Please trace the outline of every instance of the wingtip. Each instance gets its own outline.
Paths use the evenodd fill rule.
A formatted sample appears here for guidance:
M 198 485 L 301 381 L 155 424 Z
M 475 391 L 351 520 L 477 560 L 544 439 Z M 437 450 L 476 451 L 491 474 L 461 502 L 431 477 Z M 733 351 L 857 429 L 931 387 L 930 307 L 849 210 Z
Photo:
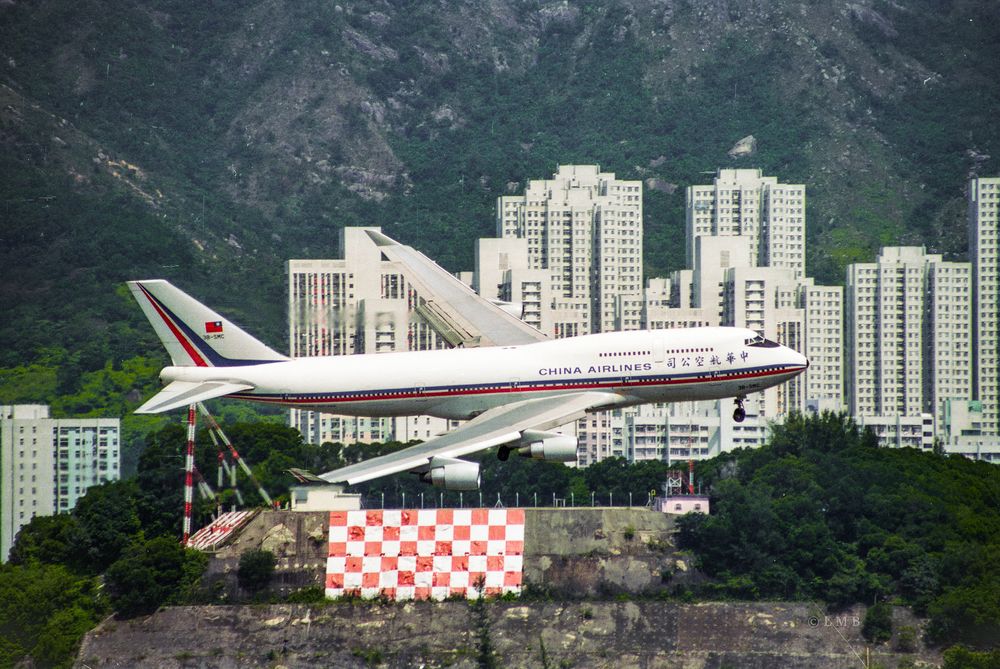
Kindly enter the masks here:
M 400 244 L 391 238 L 376 230 L 364 230 L 367 234 L 378 247 L 399 245 Z

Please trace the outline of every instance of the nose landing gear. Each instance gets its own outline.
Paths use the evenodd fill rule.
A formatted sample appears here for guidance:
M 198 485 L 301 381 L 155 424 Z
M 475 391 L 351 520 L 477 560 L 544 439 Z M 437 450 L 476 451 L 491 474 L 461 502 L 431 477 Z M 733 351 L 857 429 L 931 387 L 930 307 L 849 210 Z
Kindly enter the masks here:
M 742 395 L 735 398 L 736 407 L 733 414 L 733 420 L 738 423 L 740 423 L 744 421 L 746 417 L 746 413 L 744 403 L 746 399 L 746 395 Z

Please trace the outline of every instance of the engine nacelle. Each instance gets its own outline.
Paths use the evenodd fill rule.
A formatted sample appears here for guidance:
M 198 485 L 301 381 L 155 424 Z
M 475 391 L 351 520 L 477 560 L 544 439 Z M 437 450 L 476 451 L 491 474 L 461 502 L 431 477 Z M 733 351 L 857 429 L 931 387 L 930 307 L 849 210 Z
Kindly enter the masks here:
M 421 476 L 422 480 L 435 486 L 454 491 L 478 490 L 480 486 L 480 466 L 476 463 L 451 458 L 435 457 L 431 461 L 429 470 Z
M 542 460 L 560 462 L 571 462 L 576 460 L 578 443 L 576 437 L 555 433 L 532 430 L 525 430 L 522 434 L 521 438 L 517 445 L 519 454 L 523 457 L 529 457 Z

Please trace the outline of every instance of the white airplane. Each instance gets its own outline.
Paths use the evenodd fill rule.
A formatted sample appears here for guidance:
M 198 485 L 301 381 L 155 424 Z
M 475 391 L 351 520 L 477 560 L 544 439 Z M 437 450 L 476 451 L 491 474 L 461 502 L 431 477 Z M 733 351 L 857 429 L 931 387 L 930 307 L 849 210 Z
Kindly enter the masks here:
M 163 280 L 129 281 L 129 287 L 169 353 L 173 364 L 160 371 L 166 387 L 135 412 L 156 414 L 222 396 L 266 404 L 362 416 L 428 415 L 468 421 L 453 431 L 408 448 L 320 475 L 324 481 L 349 485 L 405 471 L 417 472 L 428 483 L 455 491 L 479 488 L 479 465 L 459 458 L 497 445 L 501 461 L 515 451 L 525 457 L 564 462 L 576 460 L 576 438 L 548 431 L 595 411 L 655 402 L 735 398 L 734 421 L 743 421 L 746 395 L 784 382 L 803 372 L 809 365 L 807 358 L 748 329 L 723 327 L 605 333 L 553 340 L 481 297 L 423 255 L 374 231 L 367 231 L 386 257 L 402 264 L 412 282 L 432 287 L 437 297 L 457 306 L 455 328 L 493 345 L 426 351 L 290 359 L 271 349 L 222 316 Z

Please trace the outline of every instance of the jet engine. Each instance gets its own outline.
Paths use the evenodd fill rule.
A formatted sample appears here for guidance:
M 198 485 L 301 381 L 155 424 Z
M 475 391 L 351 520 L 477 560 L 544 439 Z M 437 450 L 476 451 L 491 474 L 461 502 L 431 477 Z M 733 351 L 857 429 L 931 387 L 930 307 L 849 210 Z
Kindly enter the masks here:
M 549 461 L 564 462 L 576 461 L 577 456 L 577 438 L 557 433 L 532 430 L 525 430 L 516 446 L 520 456 Z
M 421 479 L 437 487 L 455 491 L 476 490 L 480 488 L 480 468 L 479 464 L 462 460 L 442 457 L 433 457 L 429 469 L 426 473 L 422 474 Z

